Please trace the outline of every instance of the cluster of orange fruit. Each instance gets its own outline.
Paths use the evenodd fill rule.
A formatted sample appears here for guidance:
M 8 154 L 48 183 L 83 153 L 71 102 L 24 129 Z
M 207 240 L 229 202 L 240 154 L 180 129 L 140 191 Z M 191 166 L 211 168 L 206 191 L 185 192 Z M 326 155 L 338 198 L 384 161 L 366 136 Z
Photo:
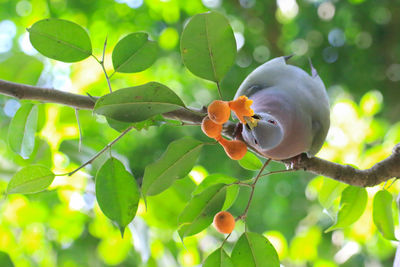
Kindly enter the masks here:
M 240 121 L 244 124 L 246 124 L 244 117 L 249 116 L 250 117 L 254 115 L 254 111 L 250 107 L 253 101 L 248 99 L 246 96 L 241 96 L 236 99 L 231 101 L 214 100 L 208 107 L 208 116 L 204 117 L 201 127 L 203 131 L 208 137 L 213 138 L 217 141 L 222 145 L 226 153 L 231 159 L 235 160 L 239 160 L 244 157 L 247 151 L 247 146 L 243 141 L 239 140 L 230 140 L 224 139 L 221 135 L 222 129 L 222 125 L 228 121 L 230 117 L 231 111 L 233 111 Z

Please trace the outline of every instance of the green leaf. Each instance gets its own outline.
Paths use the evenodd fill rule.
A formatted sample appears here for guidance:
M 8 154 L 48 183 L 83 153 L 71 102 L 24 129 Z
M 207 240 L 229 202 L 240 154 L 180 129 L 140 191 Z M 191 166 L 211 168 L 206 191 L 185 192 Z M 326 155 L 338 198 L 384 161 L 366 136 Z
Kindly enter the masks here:
M 113 118 L 106 117 L 107 123 L 108 123 L 110 127 L 119 132 L 123 132 L 125 130 L 129 127 L 132 126 L 132 123 L 126 122 L 122 122 L 117 120 L 111 119 Z
M 381 190 L 375 194 L 373 201 L 373 219 L 374 223 L 382 235 L 387 239 L 392 240 L 396 240 L 394 232 L 394 225 L 392 211 L 392 205 L 393 199 L 391 193 L 385 190 Z
M 365 188 L 352 186 L 348 186 L 342 193 L 340 207 L 337 217 L 336 223 L 326 230 L 325 232 L 331 231 L 335 229 L 342 228 L 350 225 L 357 221 L 364 211 L 366 207 L 368 196 L 367 192 Z
M 205 261 L 202 266 L 205 267 L 234 267 L 233 263 L 231 259 L 222 247 L 220 247 L 207 257 Z
M 19 193 L 24 194 L 36 193 L 44 190 L 48 188 L 51 184 L 54 179 L 55 175 L 46 167 L 39 165 L 31 165 L 23 168 L 15 174 L 9 182 L 7 188 L 6 193 L 9 194 Z
M 121 162 L 114 158 L 111 158 L 106 161 L 98 171 L 96 175 L 96 199 L 102 211 L 107 217 L 118 225 L 122 233 L 124 228 L 132 221 L 136 214 L 140 197 L 140 193 L 135 178 L 127 171 Z
M 209 12 L 193 16 L 184 28 L 181 38 L 180 48 L 183 61 L 186 67 L 195 75 L 208 80 L 219 82 L 229 70 L 234 63 L 237 51 L 235 37 L 227 19 L 222 15 L 216 12 Z
M 0 265 L 3 267 L 14 267 L 14 265 L 10 257 L 6 252 L 0 251 Z
M 8 58 L 0 63 L 0 75 L 1 79 L 11 81 L 17 83 L 36 85 L 44 66 L 42 62 L 35 57 L 29 56 L 23 53 L 16 53 L 16 54 Z
M 195 189 L 196 185 L 190 177 L 186 176 L 185 178 L 177 180 L 167 189 L 161 193 L 155 196 L 151 196 L 146 198 L 147 204 L 147 210 L 143 217 L 147 223 L 152 226 L 164 229 L 170 229 L 175 232 L 178 227 L 178 223 L 177 219 L 179 215 L 184 209 L 187 204 L 191 198 L 191 192 Z
M 257 156 L 252 153 L 248 151 L 242 159 L 238 161 L 239 165 L 245 169 L 251 170 L 256 171 L 254 170 L 259 170 L 262 166 L 263 165 L 261 161 Z
M 87 32 L 79 25 L 70 21 L 52 18 L 41 20 L 32 25 L 32 27 L 28 29 L 30 41 L 34 48 L 38 50 L 42 54 L 47 57 L 64 62 L 76 62 L 84 59 L 92 55 L 92 47 L 90 39 Z
M 221 209 L 225 200 L 226 192 L 226 185 L 222 184 L 216 184 L 206 189 L 201 193 L 193 196 L 192 198 L 178 218 L 178 224 L 182 226 L 179 228 L 178 232 L 182 240 L 185 236 L 190 236 L 198 233 L 209 226 L 212 222 L 214 217 L 217 212 L 221 211 Z
M 150 82 L 143 85 L 121 89 L 109 94 L 103 96 L 98 99 L 94 108 L 94 112 L 119 121 L 126 122 L 139 122 L 150 118 L 156 115 L 175 110 L 184 107 L 184 104 L 180 98 L 170 89 L 164 85 L 156 82 Z
M 235 266 L 258 267 L 280 267 L 279 259 L 277 253 L 271 243 L 262 235 L 256 233 L 248 232 L 244 232 L 237 242 L 232 252 L 231 257 L 233 262 Z
M 329 209 L 333 204 L 335 200 L 339 197 L 341 193 L 347 185 L 329 178 L 324 177 L 323 180 L 323 184 L 319 191 L 318 192 L 318 197 L 319 201 L 324 208 Z
M 8 131 L 8 142 L 12 150 L 17 153 L 21 155 L 25 159 L 29 157 L 33 151 L 35 143 L 35 135 L 37 127 L 38 121 L 38 107 L 31 103 L 24 104 L 18 109 L 11 122 Z
M 119 132 L 122 132 L 128 128 L 128 127 L 132 126 L 136 127 L 134 128 L 139 131 L 143 129 L 147 129 L 151 126 L 159 126 L 165 123 L 165 119 L 161 115 L 157 115 L 149 119 L 139 122 L 135 123 L 123 122 L 115 120 L 110 118 L 106 118 L 107 121 L 110 127 Z
M 238 180 L 229 176 L 222 174 L 213 174 L 208 176 L 196 187 L 196 188 L 192 193 L 193 196 L 201 193 L 209 187 L 218 184 L 227 184 L 225 185 L 231 184 L 238 181 Z M 235 184 L 228 186 L 226 190 L 226 198 L 223 206 L 221 210 L 226 210 L 230 208 L 236 199 L 239 192 L 239 185 Z
M 139 72 L 144 70 L 151 66 L 155 61 L 157 57 L 158 51 L 158 47 L 156 42 L 148 40 L 148 33 L 139 32 L 137 33 L 132 33 L 126 36 L 118 42 L 113 51 L 112 56 L 112 61 L 114 68 L 115 72 L 130 73 Z
M 226 192 L 226 198 L 223 206 L 221 210 L 226 210 L 230 208 L 233 204 L 235 201 L 238 195 L 240 187 L 239 185 L 231 185 L 227 187 Z
M 171 143 L 170 144 L 165 152 L 160 158 L 159 160 L 152 164 L 148 165 L 145 169 L 143 180 L 142 189 L 143 195 L 155 195 L 167 189 L 176 180 L 185 177 L 193 167 L 196 162 L 201 150 L 203 143 L 190 137 L 177 140 Z
M 204 178 L 204 179 L 196 188 L 192 193 L 192 195 L 196 195 L 202 192 L 209 187 L 216 184 L 230 184 L 238 181 L 238 180 L 232 177 L 228 176 L 224 174 L 212 174 Z
M 96 154 L 96 150 L 93 149 L 83 144 L 81 146 L 81 150 L 79 150 L 79 140 L 77 139 L 67 139 L 62 141 L 58 149 L 58 151 L 63 153 L 68 156 L 69 160 L 79 165 L 80 165 L 87 161 Z M 93 164 L 91 164 L 94 168 Z M 95 159 L 94 164 L 96 161 Z

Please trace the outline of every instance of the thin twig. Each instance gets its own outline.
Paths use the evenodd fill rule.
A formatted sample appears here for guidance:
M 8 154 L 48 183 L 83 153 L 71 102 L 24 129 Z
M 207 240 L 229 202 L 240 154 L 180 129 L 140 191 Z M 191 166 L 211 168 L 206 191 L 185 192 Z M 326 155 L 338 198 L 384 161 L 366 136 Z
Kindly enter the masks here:
M 83 164 L 76 169 L 70 172 L 69 173 L 56 175 L 57 176 L 62 176 L 66 175 L 70 176 L 72 175 L 89 164 L 90 164 L 113 145 L 114 144 L 118 141 L 131 130 L 135 127 L 134 126 L 130 126 L 125 130 L 116 138 L 108 144 L 101 150 L 97 153 L 91 158 Z
M 104 62 L 105 57 L 105 53 L 107 42 L 108 36 L 106 36 L 104 44 L 102 56 L 102 60 L 100 61 Z
M 221 249 L 223 246 L 226 242 L 229 237 L 230 237 L 231 233 L 230 234 L 229 233 L 223 241 L 220 247 Z
M 250 195 L 249 200 L 246 207 L 244 211 L 236 220 L 242 219 L 241 220 L 245 221 L 250 205 L 252 201 L 255 189 L 255 186 L 261 176 L 261 175 L 264 170 L 268 165 L 271 161 L 271 159 L 267 159 L 267 160 L 262 167 L 258 173 L 254 181 L 251 185 L 251 191 Z
M 242 181 L 239 181 L 235 182 L 231 184 L 228 185 L 232 185 L 236 184 L 241 186 L 252 187 L 252 185 L 248 183 L 240 182 Z
M 82 131 L 80 123 L 78 110 L 76 107 L 75 112 L 75 114 L 78 126 L 79 132 L 79 140 L 78 149 L 79 153 L 81 151 L 82 139 Z
M 260 175 L 260 177 L 263 177 L 268 176 L 274 174 L 283 173 L 292 172 L 299 171 L 295 169 L 284 169 L 286 170 L 281 170 L 273 171 Z

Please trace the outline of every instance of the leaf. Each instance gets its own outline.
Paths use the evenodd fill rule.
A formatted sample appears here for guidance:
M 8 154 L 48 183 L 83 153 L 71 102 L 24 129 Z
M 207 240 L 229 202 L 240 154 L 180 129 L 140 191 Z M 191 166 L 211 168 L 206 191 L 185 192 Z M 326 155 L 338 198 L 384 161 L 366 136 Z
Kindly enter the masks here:
M 157 115 L 149 119 L 139 122 L 135 123 L 123 122 L 115 120 L 110 118 L 106 118 L 107 121 L 110 127 L 119 132 L 123 132 L 125 130 L 129 127 L 133 125 L 135 129 L 139 131 L 143 129 L 147 129 L 151 126 L 160 126 L 163 122 L 164 124 L 165 120 L 162 116 L 163 115 Z
M 35 143 L 35 135 L 37 127 L 38 117 L 38 107 L 31 103 L 24 104 L 18 109 L 11 122 L 8 131 L 8 142 L 12 150 L 20 155 L 25 159 L 29 157 L 33 151 Z
M 155 196 L 151 196 L 146 199 L 147 203 L 147 212 L 143 214 L 144 218 L 148 224 L 159 228 L 166 229 L 170 229 L 175 232 L 178 227 L 178 223 L 177 219 L 179 215 L 184 209 L 187 204 L 191 198 L 191 193 L 196 186 L 192 179 L 187 176 L 185 178 L 177 180 L 167 189 L 161 193 Z
M 213 174 L 208 176 L 196 187 L 196 188 L 192 193 L 193 196 L 199 194 L 209 187 L 220 183 L 228 185 L 238 181 L 238 180 L 229 176 L 222 174 Z M 230 208 L 236 199 L 239 192 L 239 185 L 235 184 L 227 187 L 226 192 L 226 198 L 223 206 L 221 210 L 226 210 Z
M 150 82 L 143 85 L 121 89 L 109 94 L 103 96 L 98 99 L 95 105 L 94 110 L 95 113 L 100 114 L 112 119 L 124 122 L 136 122 L 143 121 L 152 117 L 155 115 L 175 110 L 184 107 L 184 104 L 180 98 L 170 89 L 164 85 L 156 82 Z
M 8 58 L 0 63 L 0 75 L 1 79 L 15 82 L 16 83 L 28 84 L 32 85 L 36 85 L 44 66 L 42 62 L 35 57 L 29 56 L 23 53 L 16 53 L 16 54 Z
M 149 165 L 145 169 L 142 187 L 142 191 L 143 195 L 155 195 L 167 189 L 176 180 L 185 177 L 193 167 L 196 162 L 201 150 L 203 143 L 190 137 L 186 138 L 183 138 L 170 143 L 167 149 L 160 159 L 154 163 Z
M 47 57 L 64 62 L 76 62 L 84 59 L 92 55 L 92 47 L 90 39 L 87 32 L 79 25 L 70 21 L 52 18 L 41 20 L 32 25 L 32 27 L 28 29 L 30 41 L 34 48 L 38 50 L 42 54 Z
M 340 207 L 337 217 L 336 223 L 326 230 L 325 232 L 331 231 L 335 229 L 342 228 L 350 225 L 357 221 L 364 211 L 366 207 L 368 196 L 367 192 L 365 188 L 353 186 L 348 186 L 342 193 Z
M 208 12 L 193 16 L 187 24 L 182 33 L 180 48 L 183 61 L 186 67 L 195 75 L 202 78 L 213 81 L 218 82 L 224 77 L 234 63 L 237 51 L 235 37 L 227 19 L 222 15 L 216 12 Z
M 128 172 L 120 161 L 114 158 L 111 158 L 106 161 L 98 171 L 96 175 L 96 199 L 103 213 L 111 220 L 117 223 L 122 233 L 124 228 L 132 221 L 136 214 L 140 197 L 140 193 L 135 178 Z
M 238 180 L 232 177 L 228 176 L 224 174 L 213 174 L 208 176 L 196 187 L 196 188 L 192 193 L 193 196 L 198 194 L 202 192 L 209 187 L 213 185 L 221 183 L 224 184 L 230 184 L 238 181 Z
M 318 197 L 319 201 L 324 208 L 328 209 L 332 206 L 334 202 L 339 196 L 344 189 L 347 185 L 329 178 L 324 177 L 323 180 L 323 184 L 319 191 L 318 192 Z
M 178 232 L 182 240 L 185 236 L 190 236 L 198 233 L 209 226 L 212 223 L 214 215 L 221 210 L 222 207 L 225 200 L 226 192 L 226 185 L 222 184 L 218 184 L 207 188 L 201 193 L 193 196 L 192 198 L 178 218 L 178 224 L 182 226 L 179 228 Z
M 227 187 L 226 192 L 226 196 L 224 204 L 221 210 L 226 210 L 230 208 L 233 204 L 235 201 L 238 195 L 240 187 L 238 186 L 240 185 L 231 185 Z
M 222 247 L 220 247 L 207 257 L 205 261 L 202 266 L 205 267 L 234 267 L 233 263 L 231 259 Z
M 3 267 L 14 267 L 14 265 L 10 257 L 6 252 L 2 251 L 0 251 L 0 265 Z
M 36 193 L 44 190 L 48 188 L 51 184 L 54 179 L 55 175 L 46 167 L 39 165 L 31 165 L 23 168 L 15 174 L 9 182 L 7 187 L 6 194 L 12 194 L 16 193 L 25 194 Z
M 72 139 L 68 140 L 68 139 L 62 141 L 58 149 L 58 151 L 63 153 L 68 156 L 69 160 L 79 165 L 80 165 L 87 161 L 96 154 L 96 150 L 93 149 L 83 144 L 81 147 L 81 150 L 79 150 L 79 140 L 77 139 Z
M 262 166 L 263 165 L 261 161 L 257 156 L 252 153 L 248 151 L 242 159 L 238 161 L 239 165 L 245 169 L 251 170 L 256 171 L 254 170 L 259 170 Z
M 393 199 L 391 193 L 385 190 L 379 190 L 375 195 L 373 201 L 373 219 L 374 223 L 382 235 L 387 239 L 392 240 L 396 240 L 394 232 L 394 225 L 392 211 L 392 203 Z
M 158 51 L 158 47 L 156 42 L 148 40 L 148 33 L 138 32 L 136 33 L 132 33 L 126 36 L 118 42 L 113 51 L 112 56 L 112 61 L 114 68 L 116 72 L 126 73 L 130 73 L 139 72 L 144 70 L 151 66 L 155 61 L 157 57 Z
M 277 253 L 271 243 L 264 236 L 257 233 L 248 232 L 244 232 L 239 239 L 236 244 L 232 251 L 231 258 L 235 266 L 258 267 L 280 267 L 279 259 Z

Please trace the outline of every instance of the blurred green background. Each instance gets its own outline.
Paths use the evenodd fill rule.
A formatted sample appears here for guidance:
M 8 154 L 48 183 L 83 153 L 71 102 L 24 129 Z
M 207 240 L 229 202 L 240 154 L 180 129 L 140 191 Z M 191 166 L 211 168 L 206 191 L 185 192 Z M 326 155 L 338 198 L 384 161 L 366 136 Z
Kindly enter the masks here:
M 75 64 L 67 64 L 45 58 L 33 49 L 25 29 L 40 19 L 51 17 L 72 20 L 88 29 L 96 55 L 100 57 L 105 38 L 109 37 L 106 53 L 106 67 L 111 70 L 111 49 L 121 37 L 131 32 L 146 31 L 161 47 L 160 57 L 150 69 L 136 74 L 115 74 L 112 79 L 114 89 L 155 81 L 165 84 L 175 91 L 189 106 L 200 107 L 209 103 L 218 96 L 215 84 L 199 79 L 183 67 L 179 52 L 179 37 L 188 18 L 198 13 L 215 10 L 227 15 L 235 34 L 238 50 L 237 62 L 221 84 L 224 98 L 231 99 L 242 80 L 256 67 L 271 58 L 292 54 L 297 55 L 289 62 L 309 71 L 308 56 L 325 83 L 330 97 L 332 125 L 326 143 L 318 156 L 330 160 L 366 168 L 389 155 L 393 146 L 400 141 L 399 105 L 400 57 L 400 1 L 345 0 L 335 1 L 299 0 L 258 1 L 254 0 L 81 0 L 0 0 L 0 79 L 55 88 L 71 92 L 99 96 L 107 93 L 108 89 L 100 66 L 92 57 Z M 95 201 L 93 176 L 107 155 L 96 160 L 92 166 L 69 177 L 57 177 L 49 191 L 31 195 L 13 195 L 0 199 L 0 266 L 7 266 L 7 254 L 16 266 L 198 266 L 207 255 L 219 246 L 224 237 L 211 227 L 195 236 L 187 238 L 183 247 L 176 232 L 178 215 L 190 198 L 191 191 L 207 174 L 220 173 L 243 179 L 252 177 L 254 173 L 242 169 L 237 162 L 228 159 L 220 146 L 205 146 L 197 165 L 187 178 L 179 181 L 160 195 L 148 198 L 148 209 L 141 203 L 137 216 L 122 240 L 118 230 L 101 212 Z M 334 221 L 344 184 L 303 172 L 265 177 L 258 183 L 248 217 L 249 230 L 266 234 L 278 251 L 282 264 L 287 267 L 392 266 L 396 243 L 385 240 L 372 223 L 371 198 L 363 215 L 352 227 L 327 233 L 323 233 Z M 21 102 L 17 100 L 0 95 L 0 192 L 4 191 L 11 176 L 22 166 L 37 163 L 51 167 L 56 174 L 71 171 L 117 136 L 117 132 L 109 127 L 104 118 L 83 110 L 79 112 L 83 135 L 83 149 L 78 151 L 78 129 L 73 108 L 52 104 L 40 105 L 40 123 L 35 150 L 30 159 L 24 159 L 11 151 L 6 142 L 8 124 Z M 130 133 L 113 147 L 113 155 L 123 161 L 140 182 L 145 166 L 155 161 L 173 140 L 189 135 L 208 142 L 198 126 L 163 126 Z M 250 192 L 244 187 L 230 211 L 236 216 L 242 213 Z M 226 246 L 228 251 L 245 227 L 240 223 Z M 389 187 L 394 195 L 400 191 L 399 183 Z M 371 197 L 382 186 L 378 186 L 367 190 Z M 285 168 L 276 162 L 269 169 L 274 170 Z M 394 221 L 398 231 L 397 212 Z

